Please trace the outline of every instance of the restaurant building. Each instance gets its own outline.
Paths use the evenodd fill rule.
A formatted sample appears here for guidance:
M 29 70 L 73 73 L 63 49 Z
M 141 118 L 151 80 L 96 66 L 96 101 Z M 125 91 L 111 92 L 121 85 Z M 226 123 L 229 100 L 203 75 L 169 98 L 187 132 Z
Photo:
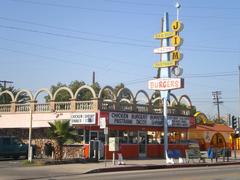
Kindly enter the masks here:
M 102 88 L 98 94 L 89 86 L 86 85 L 81 87 L 74 93 L 68 87 L 61 87 L 53 94 L 47 89 L 41 89 L 34 94 L 27 90 L 22 90 L 15 96 L 9 91 L 0 92 L 0 97 L 4 95 L 9 96 L 13 101 L 9 104 L 0 104 L 0 135 L 15 135 L 21 138 L 23 141 L 28 142 L 28 133 L 30 125 L 30 121 L 32 121 L 32 144 L 36 145 L 39 153 L 43 153 L 44 144 L 49 141 L 47 136 L 48 122 L 53 122 L 56 120 L 70 120 L 71 125 L 77 129 L 79 137 L 77 142 L 70 146 L 75 151 L 68 157 L 78 157 L 91 158 L 96 155 L 95 151 L 97 146 L 98 157 L 101 158 L 106 154 L 107 158 L 111 158 L 113 153 L 109 151 L 109 138 L 114 137 L 119 140 L 119 148 L 116 153 L 122 153 L 123 157 L 127 159 L 134 158 L 155 158 L 164 157 L 163 105 L 162 100 L 156 92 L 149 96 L 144 90 L 139 90 L 135 95 L 127 88 L 122 88 L 115 94 L 113 88 L 109 86 Z M 186 142 L 192 139 L 199 139 L 200 130 L 205 141 L 205 149 L 211 144 L 206 140 L 207 134 L 212 138 L 215 133 L 202 129 L 194 116 L 194 108 L 189 97 L 185 95 L 178 98 L 171 93 L 168 103 L 168 133 L 169 149 L 178 149 L 184 154 L 188 145 Z M 61 102 L 57 102 L 56 98 L 61 91 L 65 91 L 69 93 L 69 101 Z M 50 101 L 43 103 L 38 103 L 37 97 L 43 92 L 49 95 Z M 89 91 L 93 96 L 88 100 L 80 100 L 78 94 L 83 91 Z M 21 93 L 28 94 L 30 102 L 23 104 L 18 103 L 18 98 Z M 227 133 L 223 135 L 227 147 L 229 144 L 228 136 L 230 133 L 230 129 Z M 224 133 L 221 131 L 217 131 L 219 134 Z M 69 152 L 65 152 L 66 157 Z

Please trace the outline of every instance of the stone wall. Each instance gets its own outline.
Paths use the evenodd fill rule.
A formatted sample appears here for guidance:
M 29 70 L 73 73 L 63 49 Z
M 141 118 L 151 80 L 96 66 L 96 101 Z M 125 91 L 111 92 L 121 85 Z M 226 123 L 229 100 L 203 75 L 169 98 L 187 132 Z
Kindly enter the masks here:
M 48 158 L 45 156 L 44 149 L 45 143 L 50 142 L 54 145 L 54 141 L 50 140 L 47 136 L 47 132 L 48 128 L 33 128 L 32 131 L 32 146 L 33 144 L 36 148 L 36 157 L 43 158 Z M 67 159 L 72 158 L 84 158 L 84 149 L 83 145 L 64 145 L 63 150 L 63 158 Z M 0 129 L 0 136 L 15 136 L 21 139 L 24 143 L 28 144 L 29 134 L 29 129 L 25 129 L 13 128 L 9 129 L 3 128 L 5 129 Z M 47 157 L 50 158 L 52 157 Z

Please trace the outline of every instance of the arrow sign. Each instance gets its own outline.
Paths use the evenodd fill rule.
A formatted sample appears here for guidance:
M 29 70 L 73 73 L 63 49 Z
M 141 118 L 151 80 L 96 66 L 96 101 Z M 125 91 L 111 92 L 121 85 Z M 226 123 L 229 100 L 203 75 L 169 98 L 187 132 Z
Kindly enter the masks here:
M 169 38 L 175 35 L 177 33 L 175 32 L 160 32 L 162 33 L 155 34 L 154 37 L 156 39 L 162 39 Z
M 162 47 L 154 49 L 154 53 L 157 54 L 159 54 L 171 52 L 175 50 L 175 47 L 171 46 L 167 47 Z
M 156 68 L 160 68 L 171 67 L 176 66 L 177 61 L 176 61 L 170 60 L 172 61 L 160 61 L 153 64 L 153 67 Z

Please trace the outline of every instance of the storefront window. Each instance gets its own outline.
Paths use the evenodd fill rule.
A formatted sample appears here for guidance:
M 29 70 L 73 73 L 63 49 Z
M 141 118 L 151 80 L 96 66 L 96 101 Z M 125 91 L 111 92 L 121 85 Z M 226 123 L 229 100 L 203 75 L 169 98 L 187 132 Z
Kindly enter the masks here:
M 137 144 L 138 136 L 137 131 L 129 131 L 129 143 L 132 144 Z
M 160 144 L 160 133 L 156 131 L 148 131 L 147 134 L 148 144 Z
M 110 137 L 118 137 L 118 131 L 116 130 L 111 130 L 109 136 Z
M 176 143 L 176 132 L 169 132 L 168 135 L 168 139 L 170 144 L 172 144 Z
M 126 131 L 119 131 L 119 142 L 122 143 L 128 143 L 128 132 Z

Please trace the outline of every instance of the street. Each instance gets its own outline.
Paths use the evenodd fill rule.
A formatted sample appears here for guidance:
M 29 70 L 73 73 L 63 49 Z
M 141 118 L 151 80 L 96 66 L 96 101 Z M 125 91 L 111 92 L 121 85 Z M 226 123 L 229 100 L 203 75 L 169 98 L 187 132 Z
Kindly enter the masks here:
M 25 161 L 23 159 L 15 160 L 14 160 L 10 158 L 1 158 L 0 161 L 0 169 L 5 168 L 12 167 L 10 168 L 14 167 L 18 167 L 22 166 L 22 162 Z
M 55 180 L 53 179 L 60 180 L 60 179 L 77 180 L 85 179 L 92 180 L 108 180 L 112 179 L 117 180 L 124 180 L 128 179 L 135 180 L 145 180 L 149 179 L 154 180 L 160 179 L 167 180 L 218 180 L 239 180 L 240 178 L 240 170 L 239 172 L 240 166 L 228 166 L 208 167 L 188 168 L 172 169 L 156 170 L 134 171 L 125 172 L 109 173 L 89 174 L 72 176 L 58 177 L 51 178 L 51 180 Z
M 97 173 L 83 174 L 89 170 L 89 167 L 95 168 L 102 164 L 76 164 L 56 165 L 42 166 L 20 167 L 22 162 L 18 161 L 9 161 L 0 161 L 0 180 L 35 180 L 39 179 L 50 180 L 79 180 L 83 179 L 94 180 L 108 180 L 112 179 L 117 180 L 124 180 L 128 179 L 135 180 L 159 179 L 168 180 L 240 180 L 240 165 L 232 165 L 220 166 L 206 167 L 184 168 L 175 168 L 152 170 L 129 171 L 102 173 Z

